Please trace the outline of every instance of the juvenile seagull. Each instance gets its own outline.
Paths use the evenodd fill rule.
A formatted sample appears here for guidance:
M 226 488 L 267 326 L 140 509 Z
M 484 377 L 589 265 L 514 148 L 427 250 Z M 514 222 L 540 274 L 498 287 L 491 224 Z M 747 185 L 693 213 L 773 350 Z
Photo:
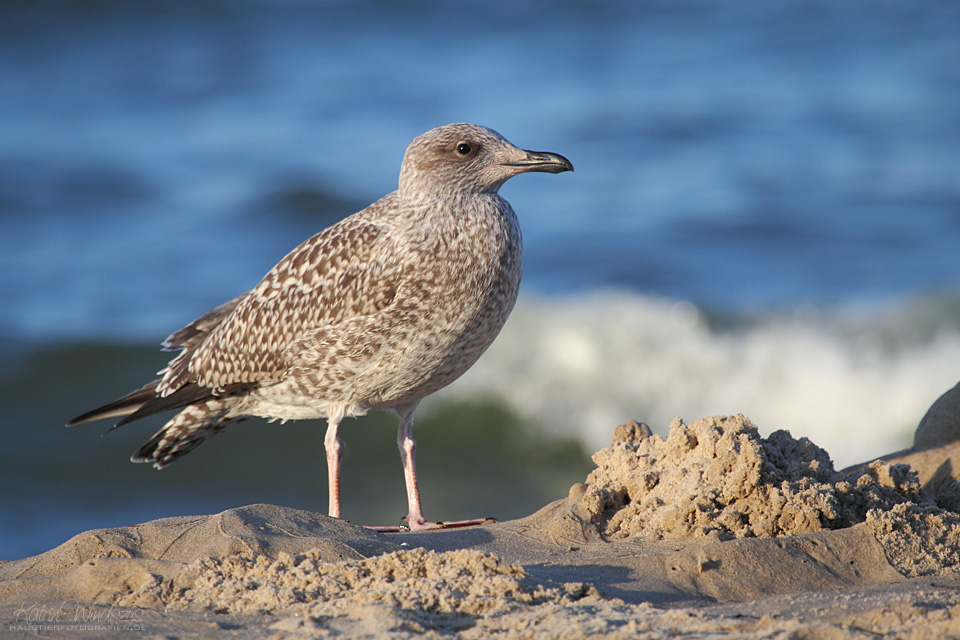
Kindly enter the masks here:
M 489 128 L 463 123 L 438 127 L 414 139 L 403 156 L 398 190 L 305 241 L 280 261 L 255 288 L 215 308 L 167 338 L 162 347 L 182 351 L 159 373 L 160 377 L 116 401 L 73 419 L 67 426 L 122 416 L 116 427 L 169 409 L 182 409 L 130 458 L 134 462 L 150 462 L 159 470 L 218 433 L 251 416 L 285 420 L 327 418 L 328 426 L 324 442 L 328 467 L 329 516 L 340 517 L 339 467 L 342 443 L 337 434 L 341 419 L 375 410 L 391 410 L 401 418 L 397 440 L 403 466 L 409 507 L 406 523 L 411 531 L 445 526 L 424 519 L 419 497 L 412 432 L 414 411 L 421 399 L 451 383 L 471 367 L 497 336 L 514 306 L 521 277 L 522 236 L 514 210 L 497 192 L 510 177 L 532 171 L 555 173 L 574 170 L 572 164 L 559 154 L 521 150 Z

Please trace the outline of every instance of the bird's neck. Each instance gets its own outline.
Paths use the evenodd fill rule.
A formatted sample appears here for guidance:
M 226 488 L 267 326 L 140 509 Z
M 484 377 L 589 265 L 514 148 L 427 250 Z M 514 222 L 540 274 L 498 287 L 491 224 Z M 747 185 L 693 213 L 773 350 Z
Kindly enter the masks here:
M 434 191 L 422 190 L 406 190 L 400 189 L 396 192 L 398 197 L 405 205 L 418 209 L 438 209 L 450 211 L 461 210 L 466 207 L 473 208 L 488 206 L 499 207 L 501 202 L 505 202 L 496 191 L 482 191 L 478 192 L 459 190 L 438 190 Z

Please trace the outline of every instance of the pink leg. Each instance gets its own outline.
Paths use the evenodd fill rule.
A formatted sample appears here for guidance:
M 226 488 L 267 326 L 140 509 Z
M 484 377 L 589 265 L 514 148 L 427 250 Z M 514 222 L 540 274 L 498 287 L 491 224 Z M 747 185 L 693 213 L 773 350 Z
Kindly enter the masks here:
M 330 517 L 340 518 L 340 457 L 343 446 L 342 442 L 337 435 L 339 420 L 330 417 L 328 421 L 328 426 L 324 441 L 327 461 L 329 497 L 328 506 L 328 513 Z
M 423 515 L 419 494 L 416 472 L 415 454 L 416 444 L 412 435 L 414 407 L 407 413 L 401 415 L 397 441 L 402 463 L 408 500 L 409 511 L 406 519 L 410 530 L 434 529 L 440 527 L 440 523 L 427 522 Z
M 410 531 L 469 526 L 495 522 L 492 518 L 486 518 L 442 523 L 426 521 L 423 515 L 419 494 L 416 472 L 415 455 L 416 444 L 412 435 L 414 406 L 407 412 L 401 412 L 401 418 L 397 440 L 402 462 L 408 499 L 409 510 L 406 521 Z M 379 530 L 390 530 L 395 529 L 386 527 Z

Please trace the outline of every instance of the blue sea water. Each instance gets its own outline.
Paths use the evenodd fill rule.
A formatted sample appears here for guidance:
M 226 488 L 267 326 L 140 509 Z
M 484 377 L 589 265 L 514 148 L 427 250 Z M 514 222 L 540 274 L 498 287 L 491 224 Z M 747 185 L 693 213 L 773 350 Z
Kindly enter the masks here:
M 495 128 L 521 147 L 561 152 L 577 166 L 575 174 L 521 176 L 501 190 L 518 211 L 526 242 L 521 300 L 503 335 L 474 370 L 424 408 L 483 400 L 517 415 L 532 434 L 573 436 L 590 452 L 603 445 L 615 423 L 637 417 L 661 432 L 676 414 L 690 420 L 709 413 L 744 412 L 766 432 L 785 427 L 826 447 L 840 467 L 905 446 L 926 406 L 957 381 L 960 332 L 960 5 L 929 2 L 609 2 L 501 3 L 267 1 L 131 2 L 0 2 L 0 413 L 3 432 L 0 558 L 38 552 L 109 513 L 172 515 L 179 498 L 154 496 L 152 512 L 111 494 L 112 505 L 80 508 L 58 489 L 65 483 L 93 489 L 98 474 L 147 473 L 125 458 L 151 431 L 99 438 L 61 426 L 66 418 L 141 384 L 165 359 L 148 349 L 199 314 L 253 286 L 276 261 L 304 238 L 394 189 L 403 149 L 414 136 L 442 123 L 471 120 Z M 112 455 L 56 472 L 85 437 Z M 195 494 L 197 508 L 220 506 L 213 489 Z

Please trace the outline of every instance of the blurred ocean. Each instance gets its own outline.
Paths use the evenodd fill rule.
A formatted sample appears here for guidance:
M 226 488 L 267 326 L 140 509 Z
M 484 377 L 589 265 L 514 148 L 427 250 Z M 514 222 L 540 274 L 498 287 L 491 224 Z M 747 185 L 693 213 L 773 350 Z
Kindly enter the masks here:
M 636 417 L 662 433 L 671 419 L 742 411 L 767 433 L 782 427 L 826 447 L 839 467 L 908 446 L 924 410 L 960 376 L 960 4 L 930 2 L 779 2 L 634 1 L 529 3 L 349 2 L 298 0 L 0 1 L 0 419 L 0 560 L 38 553 L 87 528 L 123 525 L 163 516 L 208 512 L 260 501 L 325 511 L 323 423 L 271 425 L 247 422 L 160 474 L 126 459 L 163 422 L 138 423 L 99 438 L 106 424 L 63 429 L 66 419 L 139 386 L 170 357 L 157 349 L 162 339 L 208 309 L 252 287 L 275 262 L 303 239 L 394 189 L 404 148 L 413 137 L 439 124 L 466 120 L 491 126 L 521 147 L 561 152 L 576 165 L 576 174 L 521 176 L 501 190 L 518 212 L 526 239 L 522 300 L 499 340 L 464 378 L 424 403 L 417 431 L 427 517 L 520 516 L 563 494 L 591 468 L 584 455 L 606 444 L 614 425 Z M 392 417 L 380 415 L 346 424 L 345 515 L 359 523 L 393 523 L 406 511 Z

